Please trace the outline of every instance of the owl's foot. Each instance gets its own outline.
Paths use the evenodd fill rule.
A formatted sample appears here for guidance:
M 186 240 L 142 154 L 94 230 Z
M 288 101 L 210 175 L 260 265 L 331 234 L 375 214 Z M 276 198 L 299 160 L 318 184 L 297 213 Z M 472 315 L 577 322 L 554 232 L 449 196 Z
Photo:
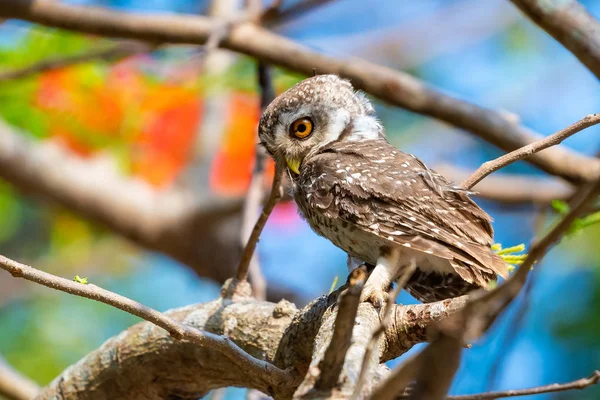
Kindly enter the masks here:
M 368 279 L 361 294 L 361 301 L 371 303 L 381 311 L 387 302 L 389 295 L 388 290 L 394 277 L 397 272 L 400 254 L 398 249 L 382 249 L 381 254 L 377 261 L 377 264 Z
M 383 309 L 388 300 L 389 294 L 384 288 L 378 285 L 369 285 L 367 280 L 367 284 L 362 291 L 360 301 L 363 302 L 370 302 L 375 308 L 379 309 Z

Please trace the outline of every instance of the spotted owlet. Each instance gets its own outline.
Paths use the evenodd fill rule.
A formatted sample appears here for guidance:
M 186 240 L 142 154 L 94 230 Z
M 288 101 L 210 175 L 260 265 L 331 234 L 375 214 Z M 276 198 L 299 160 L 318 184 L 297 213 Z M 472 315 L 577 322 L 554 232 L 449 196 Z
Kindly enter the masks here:
M 422 302 L 430 302 L 458 296 L 478 288 L 487 287 L 490 281 L 507 276 L 507 265 L 490 249 L 493 233 L 490 217 L 468 197 L 468 193 L 453 185 L 414 156 L 397 150 L 385 138 L 384 129 L 374 114 L 374 108 L 363 94 L 355 91 L 350 83 L 334 75 L 321 75 L 304 80 L 276 98 L 264 112 L 259 125 L 260 141 L 275 160 L 285 160 L 293 188 L 293 196 L 301 213 L 316 233 L 327 238 L 351 257 L 375 266 L 363 290 L 362 299 L 380 307 L 387 296 L 387 290 L 405 265 L 416 263 L 417 268 L 406 284 L 406 290 Z

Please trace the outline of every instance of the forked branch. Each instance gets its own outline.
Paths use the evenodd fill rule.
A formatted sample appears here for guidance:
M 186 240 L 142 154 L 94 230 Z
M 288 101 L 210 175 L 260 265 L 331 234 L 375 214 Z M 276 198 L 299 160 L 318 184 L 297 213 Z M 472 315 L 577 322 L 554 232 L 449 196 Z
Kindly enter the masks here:
M 218 351 L 232 362 L 248 371 L 259 375 L 268 374 L 274 385 L 280 385 L 288 380 L 288 374 L 271 364 L 253 357 L 247 353 L 226 337 L 203 331 L 184 324 L 168 316 L 138 302 L 91 284 L 85 284 L 58 277 L 10 259 L 0 255 L 0 269 L 5 270 L 15 277 L 22 278 L 56 290 L 98 301 L 137 316 L 158 326 L 169 332 L 172 337 L 178 340 L 186 340 L 202 347 L 209 347 Z

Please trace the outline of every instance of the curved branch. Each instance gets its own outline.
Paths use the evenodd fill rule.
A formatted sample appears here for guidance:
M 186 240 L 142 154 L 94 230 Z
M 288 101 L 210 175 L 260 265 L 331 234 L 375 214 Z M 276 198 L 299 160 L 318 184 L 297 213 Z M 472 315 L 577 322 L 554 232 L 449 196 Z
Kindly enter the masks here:
M 517 389 L 502 391 L 481 393 L 470 395 L 464 395 L 448 396 L 445 400 L 493 400 L 501 398 L 517 397 L 524 396 L 573 390 L 582 390 L 590 386 L 597 385 L 600 381 L 600 371 L 597 370 L 586 378 L 582 378 L 571 382 L 560 384 L 556 383 L 527 389 Z
M 340 60 L 317 53 L 292 41 L 268 31 L 251 23 L 241 23 L 234 26 L 221 44 L 224 48 L 243 53 L 268 63 L 310 75 L 315 68 L 321 73 L 334 73 L 351 80 L 355 86 L 383 100 L 412 111 L 433 117 L 470 131 L 506 151 L 511 151 L 541 139 L 539 135 L 518 124 L 514 119 L 502 112 L 484 108 L 447 95 L 405 73 L 358 59 Z M 68 5 L 58 2 L 48 2 L 37 0 L 4 0 L 0 13 L 0 17 L 17 18 L 61 28 L 113 37 L 121 37 L 160 42 L 204 44 L 219 21 L 200 16 L 129 14 L 98 8 Z M 600 161 L 565 148 L 557 146 L 527 159 L 545 171 L 573 182 L 592 181 L 600 169 Z
M 538 152 L 559 144 L 564 140 L 573 135 L 587 128 L 600 123 L 600 114 L 587 115 L 587 116 L 566 128 L 559 131 L 540 140 L 523 147 L 490 161 L 484 163 L 468 178 L 460 185 L 464 189 L 470 189 L 476 184 L 490 174 L 508 165 L 531 156 Z

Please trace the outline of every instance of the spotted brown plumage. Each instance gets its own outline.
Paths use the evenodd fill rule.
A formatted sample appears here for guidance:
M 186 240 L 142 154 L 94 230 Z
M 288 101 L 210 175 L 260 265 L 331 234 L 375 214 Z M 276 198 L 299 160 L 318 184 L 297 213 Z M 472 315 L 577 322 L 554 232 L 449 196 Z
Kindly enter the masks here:
M 289 165 L 289 172 L 293 185 L 293 196 L 302 214 L 315 232 L 327 238 L 354 258 L 376 266 L 363 292 L 363 299 L 381 304 L 390 283 L 407 264 L 414 261 L 418 267 L 407 283 L 406 289 L 421 301 L 427 302 L 458 296 L 480 287 L 485 287 L 499 275 L 505 277 L 508 271 L 504 261 L 490 249 L 493 235 L 490 217 L 469 198 L 467 192 L 453 185 L 414 156 L 397 150 L 385 138 L 383 128 L 375 118 L 373 108 L 365 97 L 356 93 L 348 82 L 333 75 L 325 75 L 305 80 L 278 97 L 266 110 L 259 127 L 260 138 L 274 158 L 284 157 Z M 310 120 L 311 133 L 300 138 L 293 135 L 290 126 L 303 118 Z

